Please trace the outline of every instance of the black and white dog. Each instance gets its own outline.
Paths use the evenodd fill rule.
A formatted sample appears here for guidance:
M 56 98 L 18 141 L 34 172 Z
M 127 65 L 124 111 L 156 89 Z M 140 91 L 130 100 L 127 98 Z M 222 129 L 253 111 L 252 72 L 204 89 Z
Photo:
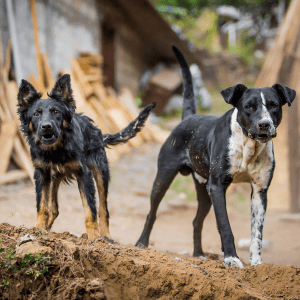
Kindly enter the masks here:
M 273 175 L 275 164 L 273 152 L 272 138 L 276 137 L 276 129 L 282 118 L 282 107 L 286 102 L 290 106 L 296 95 L 295 91 L 278 83 L 271 87 L 257 88 L 248 88 L 241 84 L 225 89 L 221 93 L 226 102 L 235 107 L 220 117 L 209 115 L 197 115 L 193 91 L 192 79 L 188 64 L 180 51 L 173 45 L 173 50 L 181 66 L 184 86 L 184 95 L 182 121 L 173 131 L 162 147 L 158 159 L 158 169 L 151 195 L 151 207 L 141 236 L 136 244 L 138 246 L 148 246 L 149 238 L 156 216 L 158 206 L 174 178 L 179 172 L 184 175 L 192 174 L 196 187 L 198 202 L 197 214 L 193 222 L 194 228 L 194 257 L 204 257 L 201 240 L 203 222 L 211 207 L 213 205 L 224 254 L 224 265 L 229 266 L 236 266 L 242 268 L 243 264 L 239 259 L 236 252 L 233 235 L 227 214 L 225 196 L 226 190 L 231 183 L 249 182 L 252 188 L 251 219 L 251 227 L 252 235 L 250 251 L 250 265 L 257 265 L 262 263 L 261 254 L 262 234 L 267 201 L 267 192 Z

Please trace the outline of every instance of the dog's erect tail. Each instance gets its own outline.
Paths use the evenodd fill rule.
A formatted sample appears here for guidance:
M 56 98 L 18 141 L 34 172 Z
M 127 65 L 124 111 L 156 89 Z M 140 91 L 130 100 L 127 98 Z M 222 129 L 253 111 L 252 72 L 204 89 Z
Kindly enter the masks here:
M 157 102 L 153 102 L 153 103 L 149 105 L 140 112 L 138 117 L 133 121 L 125 128 L 119 132 L 115 134 L 104 134 L 103 136 L 103 140 L 104 142 L 106 147 L 110 145 L 116 145 L 121 143 L 125 143 L 130 139 L 136 136 L 137 133 L 140 132 L 146 121 L 149 115 L 151 110 L 155 107 L 156 103 Z
M 173 45 L 172 48 L 180 65 L 182 71 L 183 83 L 184 92 L 183 95 L 184 96 L 183 100 L 182 115 L 182 119 L 184 119 L 190 115 L 195 114 L 196 114 L 196 106 L 193 88 L 193 84 L 192 77 L 188 63 L 179 49 Z

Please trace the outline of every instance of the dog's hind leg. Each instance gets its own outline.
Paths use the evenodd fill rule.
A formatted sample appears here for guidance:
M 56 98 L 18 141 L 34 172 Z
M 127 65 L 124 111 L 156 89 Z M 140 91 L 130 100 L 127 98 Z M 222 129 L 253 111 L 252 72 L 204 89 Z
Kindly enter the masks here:
M 37 216 L 36 223 L 35 227 L 41 230 L 47 230 L 48 228 L 49 210 L 48 205 L 51 192 L 50 189 L 51 182 L 50 171 L 46 171 L 38 170 L 36 168 L 34 176 L 36 187 L 36 192 L 37 212 Z
M 48 229 L 51 229 L 52 226 L 59 213 L 58 208 L 58 199 L 57 197 L 59 186 L 63 178 L 63 176 L 61 176 L 57 175 L 55 178 L 54 175 L 51 179 L 51 183 L 50 190 L 51 194 L 49 198 L 49 204 L 48 202 L 49 210 Z
M 97 187 L 99 198 L 99 218 L 100 232 L 100 236 L 105 236 L 109 238 L 110 238 L 109 227 L 109 214 L 107 206 L 107 199 L 108 183 L 109 175 L 104 173 L 106 172 L 100 170 L 97 167 L 93 168 L 93 173 Z
M 159 205 L 170 185 L 177 174 L 179 170 L 176 168 L 171 169 L 165 161 L 163 165 L 158 164 L 158 171 L 153 186 L 151 194 L 151 206 L 149 214 L 147 216 L 146 222 L 142 233 L 139 239 L 136 244 L 137 247 L 147 247 L 149 243 L 149 239 L 152 228 L 154 223 L 156 219 L 156 213 Z
M 200 183 L 198 181 L 195 177 L 194 174 L 192 174 L 194 181 L 196 189 L 197 194 L 198 206 L 197 213 L 195 219 L 193 220 L 194 234 L 194 251 L 193 256 L 202 258 L 206 258 L 205 257 L 202 247 L 202 233 L 203 223 L 205 218 L 209 212 L 212 204 L 209 196 L 206 189 L 206 184 Z
M 92 174 L 88 169 L 82 171 L 81 175 L 77 177 L 79 191 L 81 196 L 82 201 L 85 212 L 85 221 L 86 231 L 89 239 L 94 239 L 99 237 L 99 231 L 97 217 L 97 213 L 95 197 L 95 189 Z

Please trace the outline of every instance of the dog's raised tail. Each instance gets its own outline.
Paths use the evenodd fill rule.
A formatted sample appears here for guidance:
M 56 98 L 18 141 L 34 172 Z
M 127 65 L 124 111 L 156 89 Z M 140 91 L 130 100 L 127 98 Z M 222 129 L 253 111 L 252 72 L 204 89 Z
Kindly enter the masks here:
M 183 100 L 182 115 L 182 119 L 184 119 L 190 115 L 195 114 L 196 114 L 196 106 L 193 88 L 193 84 L 192 77 L 188 63 L 179 49 L 173 45 L 172 48 L 180 65 L 182 71 L 183 83 L 184 92 L 183 95 L 184 96 Z
M 136 136 L 137 133 L 140 132 L 146 121 L 149 115 L 151 110 L 155 107 L 156 103 L 157 102 L 153 102 L 153 103 L 144 108 L 139 114 L 137 118 L 133 121 L 125 128 L 119 132 L 115 134 L 104 134 L 103 136 L 103 140 L 107 148 L 110 145 L 116 145 L 121 143 L 125 143 L 130 139 Z

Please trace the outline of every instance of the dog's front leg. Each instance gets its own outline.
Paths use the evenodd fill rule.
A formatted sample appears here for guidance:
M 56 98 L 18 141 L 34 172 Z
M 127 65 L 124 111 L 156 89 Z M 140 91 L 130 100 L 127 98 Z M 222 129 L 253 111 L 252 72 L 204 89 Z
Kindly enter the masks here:
M 58 206 L 58 197 L 57 197 L 59 186 L 63 178 L 63 176 L 61 175 L 55 175 L 57 176 L 52 176 L 51 181 L 50 191 L 51 193 L 49 199 L 49 204 L 48 202 L 49 207 L 49 211 L 48 228 L 50 230 L 53 224 L 59 213 Z
M 210 178 L 207 185 L 207 190 L 210 197 L 213 205 L 217 223 L 218 230 L 220 234 L 221 238 L 222 246 L 222 250 L 224 253 L 224 264 L 229 267 L 234 266 L 241 268 L 244 268 L 242 263 L 237 256 L 234 241 L 234 237 L 230 225 L 228 217 L 226 208 L 225 193 L 227 188 L 229 184 L 224 185 L 222 180 L 214 179 Z
M 250 265 L 257 265 L 262 263 L 261 253 L 263 228 L 267 201 L 267 189 L 262 189 L 258 186 L 252 181 L 252 188 L 251 211 L 251 234 L 252 232 L 250 251 L 250 262 L 249 260 Z
M 35 172 L 34 179 L 35 177 L 36 192 L 37 212 L 37 216 L 36 223 L 35 227 L 41 230 L 47 230 L 48 228 L 49 209 L 48 206 L 50 194 L 50 187 L 51 183 L 50 170 L 40 170 L 36 169 Z
M 80 175 L 77 176 L 78 186 L 80 193 L 83 205 L 85 212 L 85 221 L 86 231 L 89 239 L 95 239 L 100 237 L 98 224 L 97 217 L 97 211 L 95 197 L 95 188 L 93 179 L 92 174 L 88 169 L 82 171 Z

